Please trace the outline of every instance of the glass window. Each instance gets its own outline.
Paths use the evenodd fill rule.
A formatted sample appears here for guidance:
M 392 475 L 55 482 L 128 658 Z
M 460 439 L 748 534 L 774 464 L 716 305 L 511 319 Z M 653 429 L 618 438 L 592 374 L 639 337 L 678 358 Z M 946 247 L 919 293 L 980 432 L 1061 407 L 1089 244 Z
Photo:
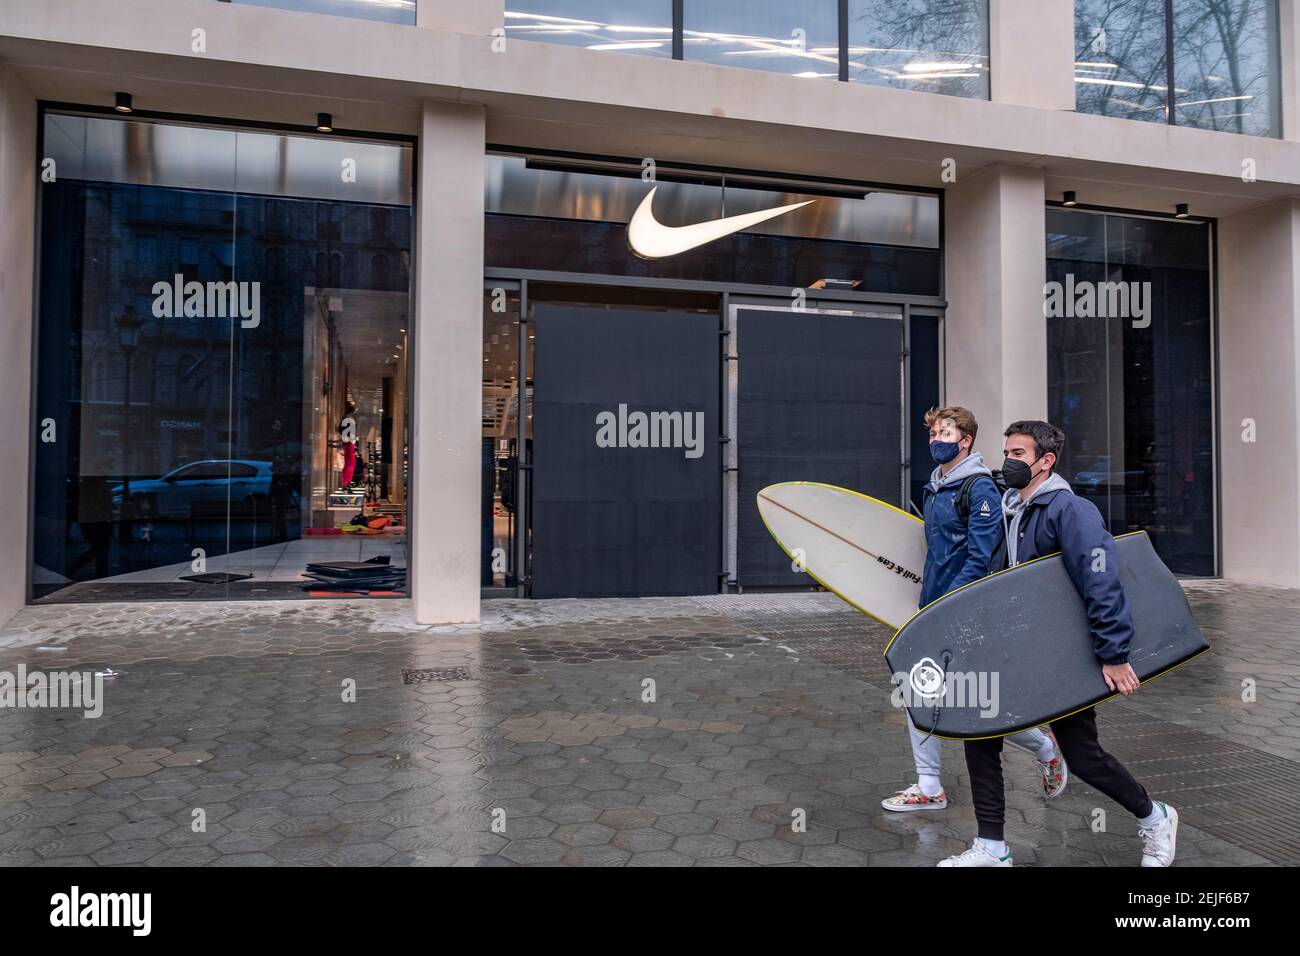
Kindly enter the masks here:
M 1280 136 L 1279 70 L 1277 4 L 1271 0 L 1174 0 L 1175 121 L 1180 125 L 1260 136 Z
M 784 0 L 684 0 L 683 54 L 685 59 L 814 78 L 839 79 L 838 0 L 807 0 L 796 5 Z
M 989 98 L 988 0 L 916 0 L 902 4 L 894 0 L 848 0 L 848 43 L 849 79 L 853 82 L 976 98 Z
M 1211 346 L 1212 341 L 1209 225 L 1200 223 L 1097 214 L 1053 208 L 1047 211 L 1047 317 L 1049 418 L 1066 432 L 1066 448 L 1056 471 L 1080 494 L 1097 504 L 1113 533 L 1148 530 L 1158 553 L 1175 573 L 1215 575 L 1215 497 Z
M 1075 65 L 1076 107 L 1077 111 L 1149 122 L 1167 122 L 1167 93 L 1165 11 L 1164 0 L 1075 0 Z
M 673 25 L 672 0 L 506 0 L 505 25 L 507 37 L 664 57 L 672 57 Z
M 49 112 L 45 117 L 45 143 L 60 175 L 41 194 L 37 401 L 59 437 L 37 445 L 33 541 L 33 598 L 57 600 L 306 596 L 312 590 L 360 592 L 309 570 L 323 561 L 387 556 L 394 571 L 375 572 L 369 591 L 399 591 L 404 587 L 407 419 L 406 363 L 411 235 L 409 146 Z M 348 185 L 338 174 L 340 154 L 372 173 Z
M 1075 0 L 1076 58 L 1075 62 L 1076 108 L 1081 112 L 1263 136 L 1281 136 L 1278 6 L 1276 0 Z M 1166 50 L 1171 42 L 1174 52 L 1172 92 L 1169 87 Z
M 282 9 L 411 25 L 416 23 L 416 0 L 229 0 L 235 3 Z M 438 0 L 425 0 L 425 2 L 438 2 Z

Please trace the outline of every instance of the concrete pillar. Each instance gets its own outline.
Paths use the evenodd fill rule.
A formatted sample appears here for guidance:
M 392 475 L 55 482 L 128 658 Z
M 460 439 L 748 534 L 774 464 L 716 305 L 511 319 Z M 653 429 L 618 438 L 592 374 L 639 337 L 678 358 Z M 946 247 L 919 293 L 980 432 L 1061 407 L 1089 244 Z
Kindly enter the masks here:
M 991 100 L 999 102 L 1057 110 L 1075 110 L 1074 60 L 1074 0 L 989 0 Z
M 412 416 L 410 549 L 410 579 L 417 620 L 422 623 L 474 622 L 479 618 L 480 490 L 484 188 L 486 117 L 483 105 L 428 101 L 423 106 L 417 187 L 415 262 L 416 266 Z
M 0 624 L 25 604 L 27 593 L 31 445 L 34 421 L 31 412 L 33 308 L 34 304 L 35 204 L 39 168 L 36 155 L 37 106 L 34 94 L 11 69 L 0 63 L 0 211 L 0 336 L 6 345 L 0 352 L 0 409 L 0 447 L 4 448 L 12 494 L 4 557 L 0 564 Z
M 1219 221 L 1219 348 L 1220 468 L 1223 575 L 1228 578 L 1300 588 L 1300 386 L 1300 200 L 1287 199 Z
M 416 26 L 423 28 L 437 29 L 475 35 L 488 35 L 492 29 L 504 26 L 505 0 L 418 0 L 416 10 Z
M 949 189 L 945 197 L 945 295 L 949 303 L 945 323 L 945 402 L 971 408 L 981 426 L 976 448 L 993 461 L 1001 461 L 1001 432 L 1012 420 L 1046 418 L 1047 399 L 1046 322 L 1042 311 L 1046 267 L 1044 174 L 1037 168 L 999 166 L 980 171 Z
M 1297 9 L 1297 0 L 1279 0 L 1279 41 L 1282 127 L 1282 138 L 1293 141 L 1300 141 L 1300 78 L 1300 13 Z

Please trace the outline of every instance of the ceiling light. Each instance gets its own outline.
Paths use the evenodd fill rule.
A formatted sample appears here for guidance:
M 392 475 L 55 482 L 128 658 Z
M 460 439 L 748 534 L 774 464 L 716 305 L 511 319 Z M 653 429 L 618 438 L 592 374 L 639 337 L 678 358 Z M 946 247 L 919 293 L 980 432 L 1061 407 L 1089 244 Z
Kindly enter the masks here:
M 330 113 L 322 112 L 317 114 L 317 120 L 316 127 L 317 131 L 327 133 L 333 131 L 332 117 Z
M 1175 206 L 1175 217 L 1181 219 L 1189 218 L 1189 208 L 1187 203 L 1180 203 Z
M 115 104 L 114 109 L 121 113 L 129 113 L 133 112 L 132 98 L 131 94 L 124 92 L 115 92 Z
M 1078 204 L 1075 191 L 1065 191 L 1063 195 L 1063 205 L 1069 207 L 1077 206 Z

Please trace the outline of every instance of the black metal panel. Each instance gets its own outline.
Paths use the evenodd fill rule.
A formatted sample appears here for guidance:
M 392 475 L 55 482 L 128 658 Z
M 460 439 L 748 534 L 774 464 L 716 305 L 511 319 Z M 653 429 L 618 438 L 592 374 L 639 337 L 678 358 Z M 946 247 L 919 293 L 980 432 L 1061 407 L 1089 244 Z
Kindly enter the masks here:
M 719 344 L 715 315 L 636 311 L 539 304 L 535 310 L 532 596 L 541 598 L 701 594 L 716 592 L 720 560 Z M 703 417 L 696 458 L 683 440 L 681 447 L 600 447 L 597 442 L 599 414 L 610 413 L 617 419 L 622 405 L 628 418 L 635 412 L 675 412 Z
M 737 544 L 737 582 L 742 586 L 807 585 L 808 576 L 791 570 L 791 561 L 776 544 L 760 519 L 754 499 L 760 488 L 782 481 L 807 480 L 842 486 L 897 505 L 900 491 L 902 321 L 896 319 L 790 311 L 741 309 L 736 315 L 736 347 L 738 358 L 737 425 L 739 484 Z

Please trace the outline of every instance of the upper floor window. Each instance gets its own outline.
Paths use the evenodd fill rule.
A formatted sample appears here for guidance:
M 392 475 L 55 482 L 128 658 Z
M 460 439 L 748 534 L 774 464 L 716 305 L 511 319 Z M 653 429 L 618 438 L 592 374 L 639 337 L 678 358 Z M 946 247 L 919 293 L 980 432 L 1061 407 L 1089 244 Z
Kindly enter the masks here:
M 989 57 L 988 0 L 733 0 L 567 0 L 506 0 L 506 31 L 510 37 L 777 72 L 800 77 L 850 81 L 894 88 L 982 98 L 989 97 Z
M 988 0 L 848 0 L 848 39 L 849 79 L 856 82 L 951 95 L 988 99 L 990 94 Z
M 416 24 L 416 0 L 225 0 L 234 3 L 340 16 L 410 25 Z
M 1082 112 L 1245 134 L 1276 137 L 1281 135 L 1278 0 L 1075 0 L 1076 34 L 1076 107 Z

